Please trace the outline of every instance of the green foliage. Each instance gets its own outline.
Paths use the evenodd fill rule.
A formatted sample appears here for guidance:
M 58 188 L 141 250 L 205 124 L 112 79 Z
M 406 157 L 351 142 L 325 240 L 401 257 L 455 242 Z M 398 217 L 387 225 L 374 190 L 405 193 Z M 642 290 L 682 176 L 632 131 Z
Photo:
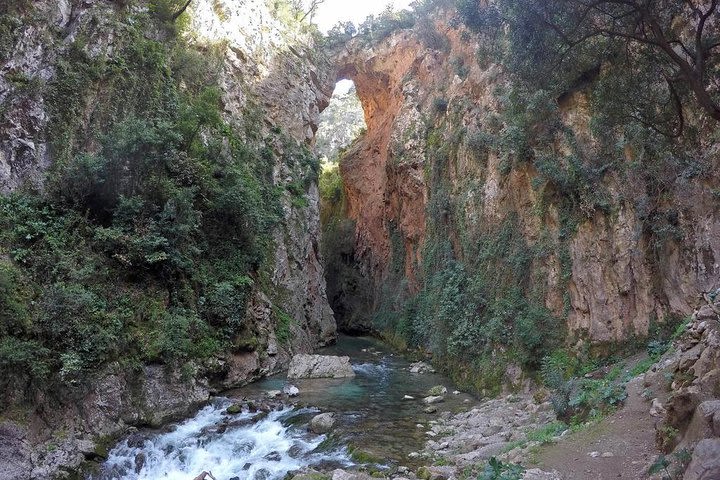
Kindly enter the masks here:
M 388 5 L 386 9 L 376 16 L 371 14 L 358 28 L 359 34 L 366 38 L 369 43 L 376 43 L 389 36 L 396 31 L 413 27 L 417 19 L 409 10 L 405 10 L 395 11 L 392 5 Z
M 653 340 L 648 343 L 647 347 L 647 351 L 650 358 L 655 360 L 665 353 L 668 349 L 670 345 L 666 342 L 659 340 Z
M 484 469 L 478 477 L 478 480 L 520 480 L 525 470 L 521 465 L 501 462 L 496 457 L 491 457 L 488 461 Z
M 18 32 L 22 25 L 21 17 L 17 13 L 17 12 L 6 7 L 0 7 L 0 58 L 9 58 L 15 44 Z M 12 2 L 8 2 L 8 6 L 12 4 Z
M 618 365 L 607 373 L 601 378 L 586 377 L 585 374 L 596 369 L 598 365 L 592 362 L 583 364 L 577 357 L 570 356 L 565 350 L 558 350 L 543 358 L 541 372 L 541 377 L 545 385 L 552 390 L 550 400 L 556 413 L 560 419 L 577 423 L 603 414 L 622 404 L 627 397 L 625 385 L 631 377 L 620 377 L 622 365 Z
M 4 336 L 14 334 L 21 333 L 29 327 L 30 318 L 28 308 L 31 296 L 21 277 L 21 272 L 11 263 L 0 259 L 0 336 Z
M 276 329 L 275 331 L 277 339 L 280 343 L 286 344 L 290 342 L 291 338 L 291 326 L 294 322 L 293 318 L 287 313 L 276 307 L 273 311 L 276 321 Z
M 434 99 L 433 104 L 433 110 L 438 114 L 444 114 L 447 112 L 448 106 L 449 105 L 447 100 L 443 98 L 439 97 L 438 97 Z
M 143 362 L 158 362 L 179 366 L 253 341 L 244 319 L 250 290 L 263 272 L 273 242 L 271 233 L 281 217 L 280 200 L 284 189 L 273 186 L 272 171 L 276 155 L 258 131 L 256 113 L 248 109 L 247 131 L 236 131 L 222 120 L 218 77 L 222 51 L 210 45 L 201 54 L 174 37 L 163 42 L 149 39 L 140 28 L 154 18 L 139 14 L 124 25 L 112 58 L 90 56 L 80 33 L 57 63 L 57 75 L 48 86 L 46 98 L 51 116 L 49 133 L 55 160 L 43 193 L 27 191 L 0 198 L 0 370 L 26 374 L 35 382 L 60 380 L 68 385 L 77 385 L 111 360 L 130 366 Z M 299 197 L 317 175 L 317 161 L 302 147 L 282 138 L 285 161 L 296 178 L 291 187 Z M 287 338 L 288 324 L 282 316 L 277 338 Z M 152 12 L 156 15 L 174 2 L 155 2 Z
M 325 277 L 327 281 L 327 295 L 339 327 L 349 331 L 365 331 L 369 322 L 368 316 L 371 309 L 371 291 L 370 280 L 360 270 L 355 258 L 355 223 L 345 218 L 346 201 L 342 177 L 337 164 L 326 164 L 320 176 L 319 185 L 321 204 L 321 222 L 322 230 L 321 247 L 325 265 Z

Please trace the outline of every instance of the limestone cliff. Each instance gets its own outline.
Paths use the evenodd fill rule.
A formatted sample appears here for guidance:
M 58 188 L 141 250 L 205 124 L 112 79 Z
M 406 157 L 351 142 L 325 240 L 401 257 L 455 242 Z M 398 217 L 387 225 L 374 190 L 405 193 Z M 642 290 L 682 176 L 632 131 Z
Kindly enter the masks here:
M 4 466 L 3 476 L 50 478 L 102 453 L 95 440 L 119 435 L 130 425 L 157 425 L 183 415 L 221 389 L 241 385 L 286 367 L 292 353 L 308 352 L 335 339 L 335 321 L 327 301 L 319 248 L 319 202 L 317 184 L 317 160 L 307 152 L 317 128 L 319 112 L 326 106 L 334 84 L 326 59 L 313 48 L 313 37 L 300 26 L 284 24 L 263 0 L 223 1 L 198 0 L 175 22 L 151 5 L 174 5 L 170 2 L 60 1 L 24 2 L 0 8 L 0 102 L 3 118 L 0 127 L 0 190 L 4 195 L 27 192 L 42 197 L 49 171 L 56 172 L 66 150 L 98 152 L 107 131 L 96 131 L 132 115 L 132 99 L 157 79 L 143 77 L 132 89 L 118 95 L 128 99 L 115 104 L 110 92 L 133 74 L 124 52 L 131 32 L 142 30 L 138 40 L 149 48 L 135 50 L 139 64 L 157 62 L 163 45 L 173 44 L 175 34 L 190 46 L 178 67 L 191 69 L 199 56 L 218 58 L 218 76 L 212 79 L 220 93 L 220 113 L 227 128 L 217 156 L 238 148 L 242 156 L 255 151 L 262 152 L 267 185 L 256 185 L 278 199 L 279 213 L 270 235 L 268 260 L 241 283 L 253 285 L 247 295 L 222 300 L 247 305 L 236 347 L 209 359 L 188 363 L 181 368 L 139 364 L 129 369 L 121 361 L 95 365 L 88 385 L 67 388 L 51 383 L 52 388 L 3 374 L 3 408 L 8 407 L 0 431 L 0 461 Z M 74 129 L 67 137 L 58 138 L 58 118 L 66 111 Z M 126 71 L 118 77 L 92 70 L 95 61 Z M 176 73 L 161 65 L 159 73 L 171 82 Z M 160 300 L 160 305 L 169 305 L 175 293 L 171 291 Z M 210 132 L 194 132 L 207 142 L 213 142 Z M 10 263 L 11 252 L 2 251 L 2 261 Z M 234 235 L 242 237 L 248 225 L 242 225 Z M 194 88 L 181 82 L 179 90 Z M 149 331 L 147 341 L 158 333 Z
M 347 216 L 356 222 L 356 251 L 359 267 L 373 278 L 376 309 L 393 303 L 394 317 L 403 317 L 403 298 L 412 298 L 445 264 L 437 264 L 438 245 L 446 241 L 451 253 L 443 258 L 469 265 L 481 259 L 492 282 L 503 283 L 508 264 L 517 259 L 526 281 L 520 288 L 540 306 L 565 323 L 571 339 L 584 338 L 592 343 L 617 342 L 648 334 L 650 328 L 671 318 L 689 316 L 699 294 L 715 286 L 720 271 L 717 197 L 718 145 L 709 141 L 712 126 L 698 118 L 699 140 L 675 141 L 696 160 L 667 162 L 648 159 L 649 149 L 626 145 L 623 153 L 608 154 L 599 147 L 601 134 L 590 127 L 594 113 L 583 87 L 560 98 L 543 99 L 529 91 L 518 101 L 504 69 L 481 54 L 489 39 L 466 30 L 451 10 L 426 18 L 421 14 L 412 28 L 400 29 L 380 40 L 361 35 L 351 40 L 336 61 L 337 77 L 354 79 L 364 109 L 369 130 L 340 163 L 348 201 Z M 532 136 L 529 148 L 534 156 L 513 147 L 513 140 Z M 464 321 L 456 311 L 448 333 Z M 403 285 L 407 287 L 388 291 L 388 284 Z M 546 133 L 555 121 L 559 133 Z M 482 307 L 475 311 L 476 319 L 486 315 Z M 513 242 L 524 244 L 513 251 Z M 486 256 L 495 247 L 501 249 Z

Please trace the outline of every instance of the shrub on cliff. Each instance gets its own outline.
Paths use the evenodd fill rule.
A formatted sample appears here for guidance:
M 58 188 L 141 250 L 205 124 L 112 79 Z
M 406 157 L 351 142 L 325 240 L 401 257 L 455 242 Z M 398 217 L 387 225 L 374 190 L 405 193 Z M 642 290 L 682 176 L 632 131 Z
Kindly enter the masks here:
M 55 160 L 42 193 L 26 190 L 0 199 L 0 376 L 29 376 L 36 382 L 58 380 L 74 386 L 83 382 L 93 372 L 114 361 L 129 368 L 146 361 L 177 365 L 204 358 L 244 341 L 246 305 L 252 285 L 261 275 L 273 243 L 271 232 L 280 217 L 281 189 L 273 185 L 274 152 L 260 142 L 259 121 L 250 106 L 237 127 L 223 122 L 217 81 L 218 51 L 210 47 L 201 55 L 175 37 L 162 43 L 145 37 L 141 27 L 148 18 L 139 13 L 141 22 L 128 22 L 116 40 L 112 57 L 88 55 L 81 34 L 58 61 L 58 73 L 43 92 L 51 114 L 50 133 Z M 303 172 L 297 183 L 302 190 L 316 174 L 316 163 L 301 146 L 286 142 L 287 162 Z

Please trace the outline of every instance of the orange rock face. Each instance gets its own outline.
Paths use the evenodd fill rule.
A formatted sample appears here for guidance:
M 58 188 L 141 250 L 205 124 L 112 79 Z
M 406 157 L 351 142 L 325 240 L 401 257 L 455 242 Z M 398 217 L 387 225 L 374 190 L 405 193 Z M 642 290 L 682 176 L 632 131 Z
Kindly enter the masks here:
M 356 256 L 377 287 L 389 278 L 393 266 L 400 265 L 410 294 L 421 288 L 423 251 L 435 221 L 428 213 L 432 192 L 443 191 L 456 207 L 443 218 L 456 259 L 468 260 L 465 246 L 512 215 L 518 222 L 518 232 L 530 248 L 540 248 L 543 242 L 564 245 L 532 260 L 530 277 L 544 297 L 544 304 L 553 314 L 566 320 L 571 337 L 583 337 L 595 342 L 621 341 L 635 335 L 646 335 L 653 322 L 664 322 L 668 315 L 687 316 L 699 293 L 720 285 L 720 219 L 713 191 L 718 188 L 718 145 L 708 144 L 705 149 L 716 153 L 702 176 L 675 179 L 667 191 L 654 192 L 644 171 L 636 174 L 629 169 L 604 174 L 598 187 L 607 193 L 607 208 L 577 204 L 578 220 L 571 231 L 563 231 L 561 205 L 564 196 L 541 176 L 534 162 L 508 158 L 507 152 L 493 151 L 480 155 L 471 138 L 475 131 L 492 130 L 493 116 L 503 112 L 503 100 L 498 91 L 509 83 L 500 66 L 479 64 L 476 53 L 481 40 L 453 25 L 449 17 L 440 19 L 430 25 L 442 41 L 428 47 L 427 21 L 369 45 L 362 39 L 354 38 L 336 58 L 337 77 L 353 79 L 365 111 L 367 132 L 350 150 L 340 164 L 348 201 L 347 216 L 356 222 Z M 582 92 L 575 92 L 558 102 L 562 124 L 571 130 L 586 151 L 593 151 L 597 142 L 590 130 L 590 104 Z M 429 150 L 448 145 L 443 178 L 434 177 L 438 159 Z M 549 145 L 558 152 L 558 163 L 568 147 L 559 138 Z M 655 226 L 657 211 L 663 211 L 664 227 Z M 626 148 L 625 161 L 631 164 L 636 154 Z M 619 160 L 599 158 L 599 162 L 617 165 Z M 657 231 L 672 230 L 672 236 Z

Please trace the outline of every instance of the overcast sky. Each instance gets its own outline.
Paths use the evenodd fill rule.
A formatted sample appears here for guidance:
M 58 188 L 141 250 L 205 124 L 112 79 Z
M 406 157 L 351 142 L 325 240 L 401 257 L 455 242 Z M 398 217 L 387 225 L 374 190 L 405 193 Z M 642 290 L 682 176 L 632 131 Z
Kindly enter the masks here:
M 393 4 L 396 9 L 400 9 L 407 8 L 412 0 L 327 0 L 321 5 L 320 5 L 314 19 L 321 31 L 326 32 L 340 21 L 352 21 L 356 24 L 362 23 L 368 15 L 380 13 L 389 4 Z

